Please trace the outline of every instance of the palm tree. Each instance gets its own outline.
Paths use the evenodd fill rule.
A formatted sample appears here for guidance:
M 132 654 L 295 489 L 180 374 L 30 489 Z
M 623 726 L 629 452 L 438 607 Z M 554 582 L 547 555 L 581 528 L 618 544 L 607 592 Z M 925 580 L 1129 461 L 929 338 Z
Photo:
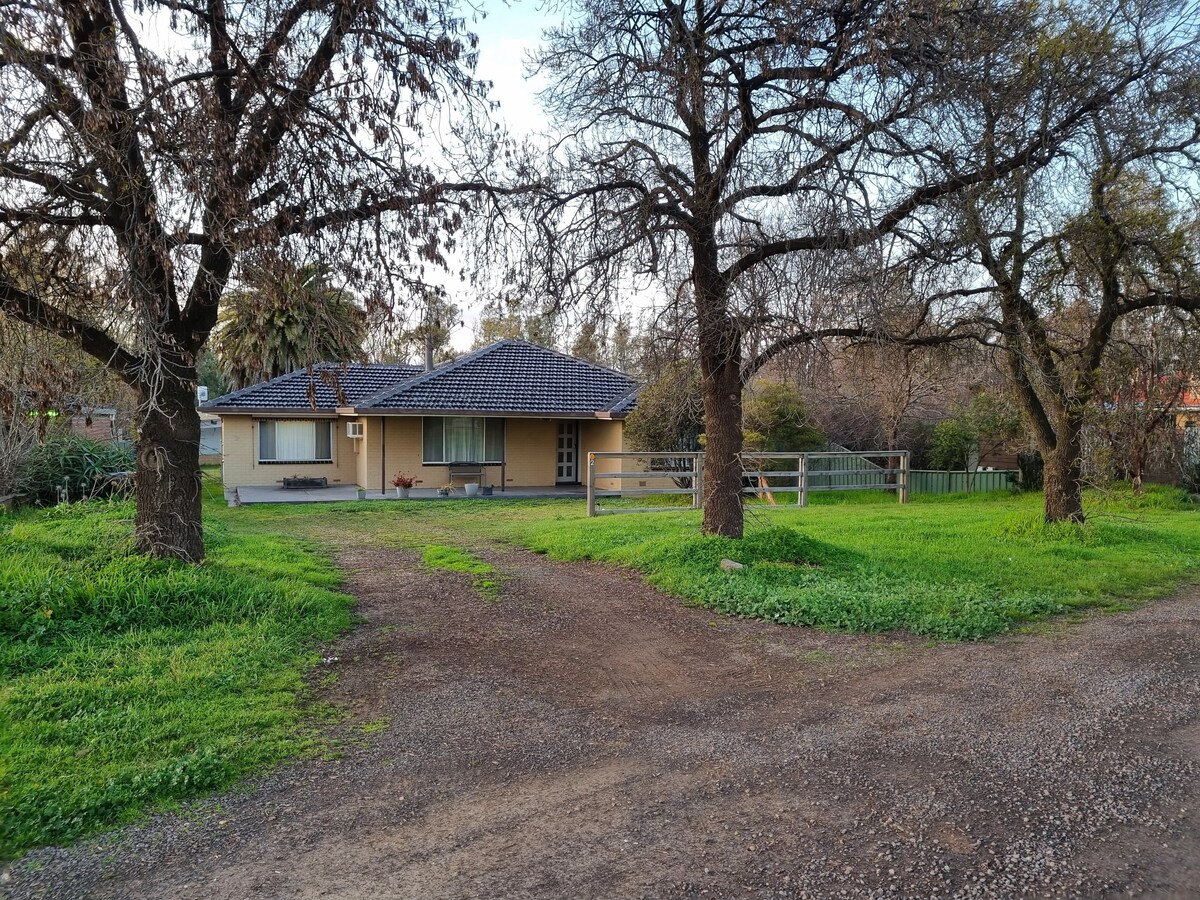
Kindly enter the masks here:
M 325 361 L 348 362 L 362 359 L 367 317 L 349 292 L 330 284 L 330 273 L 317 263 L 295 268 L 278 260 L 257 264 L 245 272 L 242 289 L 227 292 L 213 343 L 223 372 L 237 388 Z

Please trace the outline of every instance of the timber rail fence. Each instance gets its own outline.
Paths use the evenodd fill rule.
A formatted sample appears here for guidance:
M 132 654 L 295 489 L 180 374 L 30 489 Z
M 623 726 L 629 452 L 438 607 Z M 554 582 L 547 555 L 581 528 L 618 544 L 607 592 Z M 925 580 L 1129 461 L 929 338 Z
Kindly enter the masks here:
M 900 503 L 908 502 L 910 479 L 908 451 L 823 451 L 783 453 L 745 453 L 741 454 L 743 493 L 766 499 L 762 507 L 794 505 L 775 503 L 774 492 L 796 492 L 796 506 L 807 506 L 809 494 L 821 491 L 875 490 L 894 491 Z M 614 498 L 678 495 L 690 497 L 692 509 L 702 506 L 704 486 L 704 452 L 660 452 L 599 451 L 587 453 L 587 516 L 665 510 L 663 506 L 616 507 L 603 505 L 601 501 Z M 640 467 L 630 470 L 624 469 L 625 460 L 637 461 Z M 872 464 L 871 459 L 883 459 L 886 465 Z M 635 485 L 626 488 L 626 481 L 637 481 Z

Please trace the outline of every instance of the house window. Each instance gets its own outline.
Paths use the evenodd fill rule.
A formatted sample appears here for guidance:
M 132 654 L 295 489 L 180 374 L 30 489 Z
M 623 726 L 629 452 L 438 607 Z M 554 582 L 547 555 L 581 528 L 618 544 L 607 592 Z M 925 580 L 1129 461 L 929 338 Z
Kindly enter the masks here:
M 468 462 L 502 464 L 504 457 L 505 429 L 504 419 L 486 417 L 423 417 L 423 457 L 426 464 Z
M 260 420 L 259 425 L 259 463 L 323 463 L 332 462 L 332 443 L 331 422 L 327 420 Z

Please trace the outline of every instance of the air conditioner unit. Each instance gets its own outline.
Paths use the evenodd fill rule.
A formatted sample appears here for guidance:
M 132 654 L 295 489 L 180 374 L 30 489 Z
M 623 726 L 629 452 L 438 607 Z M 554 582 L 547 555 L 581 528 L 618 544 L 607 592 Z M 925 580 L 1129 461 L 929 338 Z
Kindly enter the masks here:
M 346 433 L 348 438 L 353 439 L 360 439 L 364 437 L 363 424 L 361 421 L 349 421 L 346 425 Z

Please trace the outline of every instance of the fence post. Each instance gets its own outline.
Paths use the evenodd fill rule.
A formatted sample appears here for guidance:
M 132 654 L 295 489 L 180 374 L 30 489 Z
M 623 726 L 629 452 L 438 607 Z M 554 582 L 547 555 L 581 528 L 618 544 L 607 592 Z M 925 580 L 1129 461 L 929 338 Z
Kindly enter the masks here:
M 699 452 L 694 458 L 693 466 L 692 505 L 692 509 L 697 509 L 702 507 L 703 499 L 703 484 L 704 452 Z
M 909 451 L 902 451 L 900 458 L 900 470 L 899 503 L 904 504 L 908 503 L 909 483 Z
M 596 514 L 595 477 L 596 461 L 594 452 L 588 452 L 587 493 L 587 516 L 593 518 Z
M 799 473 L 798 482 L 798 507 L 806 507 L 808 500 L 808 485 L 807 454 L 802 453 L 798 455 L 798 469 Z

